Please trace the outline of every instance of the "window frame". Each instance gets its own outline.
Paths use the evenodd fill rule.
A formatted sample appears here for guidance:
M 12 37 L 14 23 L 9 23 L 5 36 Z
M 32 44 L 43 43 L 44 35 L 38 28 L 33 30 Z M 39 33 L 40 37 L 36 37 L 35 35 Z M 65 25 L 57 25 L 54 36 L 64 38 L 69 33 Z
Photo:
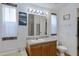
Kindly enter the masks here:
M 56 33 L 51 33 L 51 36 L 56 36 L 57 35 L 57 31 Z M 57 14 L 55 13 L 51 13 L 51 17 L 52 15 L 56 15 L 57 18 Z M 56 18 L 56 20 L 57 20 L 57 19 Z M 56 25 L 56 27 L 57 27 L 57 26 Z
M 4 34 L 2 34 L 2 37 L 17 37 L 18 20 L 17 20 L 17 6 L 12 6 L 12 5 L 6 4 L 6 3 L 2 4 L 2 10 L 3 10 L 4 6 L 8 6 L 9 8 L 10 6 L 14 8 L 16 8 L 16 12 L 15 13 L 16 13 L 16 35 L 13 36 L 6 36 Z M 6 22 L 6 21 L 4 21 L 4 19 L 3 19 L 3 26 L 4 26 L 3 29 L 4 29 L 5 25 L 4 25 L 4 22 Z M 2 11 L 2 15 L 3 15 L 3 11 Z M 4 32 L 5 30 L 3 30 Z M 4 17 L 6 17 L 4 16 Z M 2 16 L 3 17 L 3 16 Z

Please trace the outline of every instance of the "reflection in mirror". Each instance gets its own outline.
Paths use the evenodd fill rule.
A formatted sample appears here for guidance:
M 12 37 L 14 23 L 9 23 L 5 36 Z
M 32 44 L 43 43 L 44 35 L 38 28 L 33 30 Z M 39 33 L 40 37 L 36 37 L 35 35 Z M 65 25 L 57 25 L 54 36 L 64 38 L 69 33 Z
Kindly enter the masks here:
M 46 16 L 35 15 L 33 14 L 28 14 L 28 36 L 32 36 L 41 35 L 47 35 L 47 20 Z
M 47 35 L 47 20 L 45 23 L 45 35 Z
M 28 17 L 28 36 L 33 36 L 34 34 L 34 15 L 33 14 L 29 14 Z
M 37 26 L 36 29 L 36 35 L 40 35 L 40 24 L 35 25 Z

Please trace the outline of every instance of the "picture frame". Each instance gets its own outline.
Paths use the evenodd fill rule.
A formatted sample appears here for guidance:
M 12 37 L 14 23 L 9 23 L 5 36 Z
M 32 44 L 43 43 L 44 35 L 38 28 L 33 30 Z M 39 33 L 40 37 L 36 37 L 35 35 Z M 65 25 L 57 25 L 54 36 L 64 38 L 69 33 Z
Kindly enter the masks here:
M 67 14 L 63 16 L 63 19 L 66 20 L 70 20 L 70 14 Z
M 27 13 L 21 12 L 19 12 L 19 25 L 24 26 L 28 25 L 27 24 Z

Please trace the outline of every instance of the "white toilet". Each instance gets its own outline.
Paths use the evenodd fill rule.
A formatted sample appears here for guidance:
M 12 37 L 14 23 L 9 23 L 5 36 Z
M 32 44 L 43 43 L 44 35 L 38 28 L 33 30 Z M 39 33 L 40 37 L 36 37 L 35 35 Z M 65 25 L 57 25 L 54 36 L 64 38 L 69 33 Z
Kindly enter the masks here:
M 58 55 L 63 56 L 64 56 L 64 54 L 67 50 L 67 48 L 63 46 L 59 45 L 58 47 L 57 45 L 57 49 L 58 49 L 60 54 Z

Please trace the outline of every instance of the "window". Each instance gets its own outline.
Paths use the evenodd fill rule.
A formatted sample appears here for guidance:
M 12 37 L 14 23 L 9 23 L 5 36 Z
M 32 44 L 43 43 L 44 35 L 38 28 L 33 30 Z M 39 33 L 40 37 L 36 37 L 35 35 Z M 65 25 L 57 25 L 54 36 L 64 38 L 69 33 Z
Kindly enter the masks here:
M 11 37 L 16 36 L 17 32 L 17 26 L 16 13 L 16 7 L 12 6 L 6 5 L 3 4 L 2 9 L 3 14 L 2 12 L 3 16 L 3 37 Z
M 57 15 L 55 14 L 51 14 L 51 35 L 56 35 L 57 33 Z

